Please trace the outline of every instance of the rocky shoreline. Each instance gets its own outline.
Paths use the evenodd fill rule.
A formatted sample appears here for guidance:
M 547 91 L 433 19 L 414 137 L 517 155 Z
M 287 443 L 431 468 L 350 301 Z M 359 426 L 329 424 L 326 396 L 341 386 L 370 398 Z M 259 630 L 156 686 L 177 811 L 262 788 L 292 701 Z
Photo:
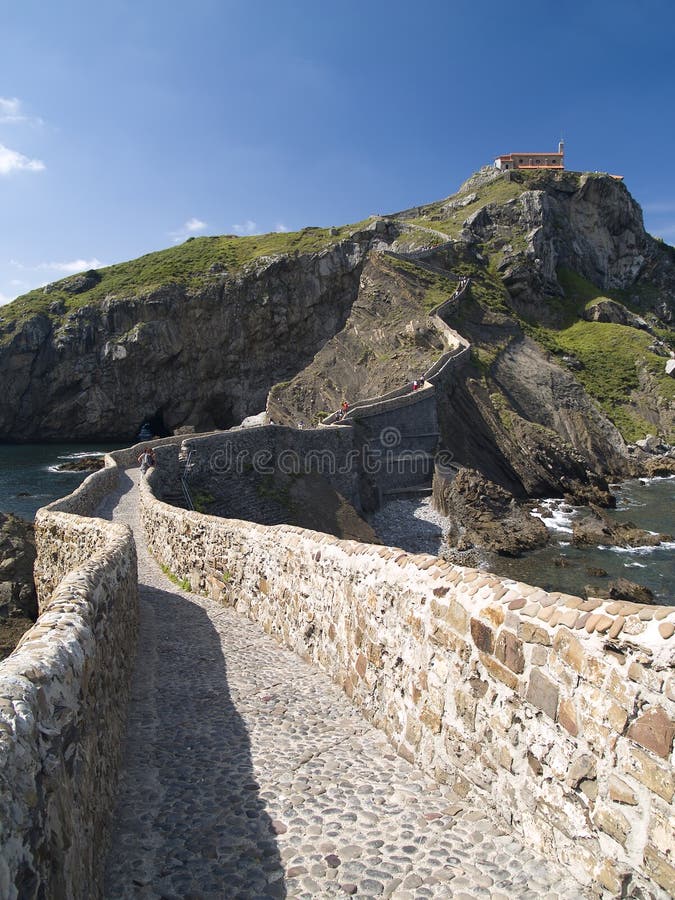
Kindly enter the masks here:
M 33 577 L 33 567 L 36 559 L 34 528 L 32 524 L 10 514 L 0 513 L 0 659 L 6 658 L 12 651 L 22 636 L 35 622 L 38 614 L 37 599 Z

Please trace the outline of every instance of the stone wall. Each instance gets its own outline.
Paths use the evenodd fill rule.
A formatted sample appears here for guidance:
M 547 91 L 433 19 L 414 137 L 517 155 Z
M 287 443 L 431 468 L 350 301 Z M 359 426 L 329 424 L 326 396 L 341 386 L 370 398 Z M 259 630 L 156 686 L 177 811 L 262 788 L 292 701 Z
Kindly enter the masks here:
M 191 450 L 189 485 L 227 502 L 222 513 L 229 516 L 244 515 L 255 521 L 269 523 L 271 506 L 264 490 L 260 491 L 261 479 L 268 479 L 273 495 L 275 475 L 280 472 L 288 475 L 318 472 L 357 509 L 361 509 L 359 482 L 360 465 L 353 432 L 349 429 L 296 429 L 283 426 L 270 425 L 230 431 L 203 437 L 185 439 L 181 454 Z
M 578 598 L 543 590 L 398 550 L 346 541 L 289 526 L 268 527 L 238 520 L 224 520 L 176 509 L 158 501 L 146 483 L 141 492 L 142 511 L 154 556 L 182 579 L 253 618 L 285 644 L 329 673 L 366 716 L 386 733 L 400 754 L 465 793 L 472 785 L 490 806 L 541 851 L 569 866 L 582 882 L 597 882 L 614 895 L 666 898 L 675 892 L 673 773 L 675 609 Z
M 106 458 L 107 468 L 92 475 L 70 496 L 38 511 L 36 518 L 37 578 L 41 616 L 0 668 L 0 895 L 4 898 L 95 898 L 101 896 L 102 865 L 109 833 L 126 716 L 126 704 L 137 636 L 137 575 L 135 547 L 130 529 L 88 517 L 117 482 L 118 472 L 113 459 Z

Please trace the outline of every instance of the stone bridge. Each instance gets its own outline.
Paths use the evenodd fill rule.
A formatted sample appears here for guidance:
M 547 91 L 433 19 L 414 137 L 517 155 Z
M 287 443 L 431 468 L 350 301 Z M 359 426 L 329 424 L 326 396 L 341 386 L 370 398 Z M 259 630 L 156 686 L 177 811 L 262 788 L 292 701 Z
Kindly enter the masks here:
M 673 771 L 675 608 L 578 599 L 392 548 L 352 542 L 285 525 L 270 526 L 185 511 L 161 501 L 163 478 L 178 464 L 180 441 L 157 442 L 159 465 L 139 482 L 135 448 L 117 452 L 72 495 L 39 511 L 36 521 L 41 618 L 0 668 L 0 896 L 10 898 L 310 897 L 509 898 L 626 896 L 666 898 L 675 892 Z M 240 432 L 190 438 L 213 454 Z

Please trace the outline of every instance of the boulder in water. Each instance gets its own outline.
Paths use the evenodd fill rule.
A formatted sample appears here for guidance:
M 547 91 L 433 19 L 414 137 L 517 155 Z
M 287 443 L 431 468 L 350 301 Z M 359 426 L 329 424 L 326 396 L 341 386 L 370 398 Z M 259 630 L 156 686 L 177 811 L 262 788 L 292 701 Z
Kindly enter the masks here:
M 619 578 L 609 582 L 609 597 L 614 599 L 646 604 L 653 604 L 655 600 L 653 592 L 645 586 L 630 581 L 624 578 Z

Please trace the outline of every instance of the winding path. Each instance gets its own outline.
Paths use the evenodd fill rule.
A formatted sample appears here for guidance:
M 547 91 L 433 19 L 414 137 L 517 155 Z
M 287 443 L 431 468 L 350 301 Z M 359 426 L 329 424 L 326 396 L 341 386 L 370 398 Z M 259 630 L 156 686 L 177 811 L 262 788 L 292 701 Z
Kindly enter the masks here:
M 137 469 L 122 473 L 118 492 L 107 499 L 98 514 L 130 525 L 135 532 L 139 562 L 141 626 L 112 849 L 107 860 L 105 898 L 230 898 L 335 897 L 452 898 L 456 900 L 471 898 L 580 898 L 585 892 L 570 875 L 526 848 L 520 840 L 486 815 L 483 802 L 438 784 L 395 754 L 382 734 L 370 726 L 328 678 L 281 647 L 260 628 L 232 610 L 175 587 L 148 554 L 137 514 Z

